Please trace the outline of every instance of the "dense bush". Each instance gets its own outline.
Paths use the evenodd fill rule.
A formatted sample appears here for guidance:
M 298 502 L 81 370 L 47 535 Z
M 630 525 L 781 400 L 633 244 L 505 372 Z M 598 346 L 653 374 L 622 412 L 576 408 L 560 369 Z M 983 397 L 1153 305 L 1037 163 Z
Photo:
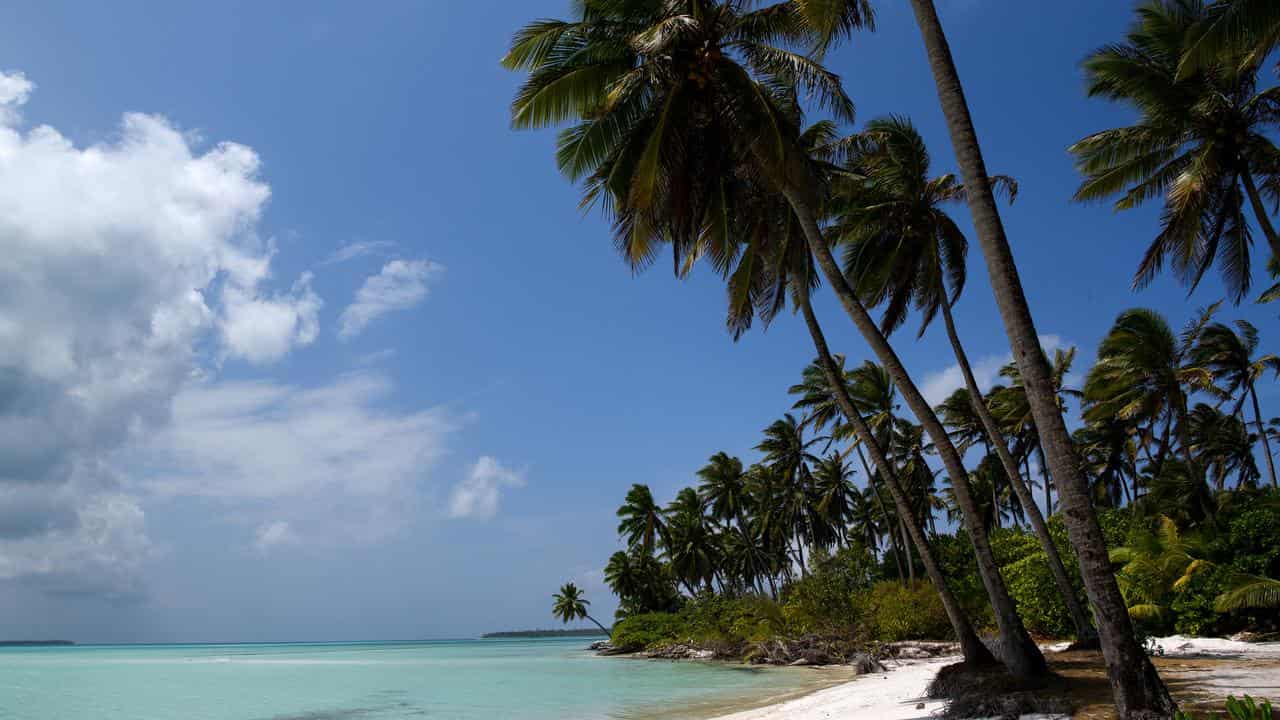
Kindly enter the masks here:
M 617 622 L 613 627 L 611 642 L 617 648 L 629 651 L 639 650 L 648 647 L 657 646 L 677 641 L 684 633 L 684 626 L 678 615 L 670 613 L 644 613 L 630 616 Z
M 856 601 L 858 592 L 868 589 L 877 579 L 877 564 L 871 554 L 859 544 L 841 549 L 831 556 L 823 552 L 814 552 L 808 575 L 786 587 L 783 593 L 783 614 L 789 626 L 799 633 L 836 634 L 855 634 L 862 618 L 862 606 Z
M 951 625 L 936 591 L 930 583 L 923 582 L 907 585 L 892 581 L 884 581 L 878 583 L 860 596 L 864 606 L 865 628 L 874 639 L 887 642 L 907 640 L 936 640 L 953 638 Z

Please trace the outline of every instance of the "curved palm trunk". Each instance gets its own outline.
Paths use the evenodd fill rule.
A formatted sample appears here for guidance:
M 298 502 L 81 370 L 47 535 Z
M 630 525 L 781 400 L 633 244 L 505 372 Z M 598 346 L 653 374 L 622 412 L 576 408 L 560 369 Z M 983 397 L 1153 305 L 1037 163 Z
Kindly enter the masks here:
M 1094 643 L 1099 638 L 1084 608 L 1077 597 L 1057 548 L 1052 539 L 1044 517 L 1036 503 L 1030 489 L 1022 480 L 1018 466 L 998 425 L 986 404 L 958 335 L 949 303 L 943 302 L 942 309 L 945 327 L 969 394 L 973 408 L 979 417 L 990 442 L 1001 462 L 1011 485 L 1046 554 L 1053 577 L 1072 617 L 1078 643 Z
M 600 623 L 591 616 L 589 615 L 584 615 L 585 618 L 589 620 L 604 632 L 608 635 L 611 634 L 609 629 L 606 628 Z
M 919 524 L 915 522 L 908 499 L 898 482 L 892 466 L 854 405 L 842 381 L 839 370 L 831 356 L 823 334 L 807 298 L 802 298 L 799 303 L 818 355 L 819 362 L 840 408 L 854 428 L 856 434 L 866 447 L 894 501 L 899 517 L 911 539 L 915 544 L 928 574 L 940 598 L 960 645 L 965 661 L 976 665 L 995 665 L 995 659 L 979 638 L 949 587 Z
M 968 196 L 968 202 L 1001 315 L 1053 475 L 1058 483 L 1063 516 L 1080 561 L 1084 584 L 1093 607 L 1118 713 L 1123 718 L 1172 716 L 1177 707 L 1134 635 L 1132 623 L 1110 566 L 1106 545 L 1089 497 L 1088 482 L 1079 469 L 1069 434 L 1059 409 L 1050 369 L 1040 347 L 1039 340 L 1003 228 L 958 74 L 932 0 L 910 0 L 926 49 Z
M 932 408 L 924 398 L 894 351 L 842 274 L 823 238 L 810 203 L 791 185 L 783 190 L 804 232 L 811 251 L 847 313 L 903 395 L 913 413 L 922 424 L 940 455 L 950 477 L 974 551 L 980 576 L 990 600 L 1000 632 L 1001 658 L 1013 675 L 1024 678 L 1040 677 L 1048 671 L 1044 657 L 1025 629 L 992 554 L 986 529 L 967 482 L 967 474 L 958 453 Z
M 884 519 L 886 531 L 892 548 L 894 552 L 895 562 L 899 581 L 906 580 L 902 562 L 902 556 L 897 536 L 893 529 L 893 519 L 886 506 L 879 490 L 875 485 L 871 469 L 860 447 L 857 447 L 857 453 L 867 478 L 868 486 L 875 496 L 877 505 Z M 822 345 L 825 347 L 825 338 Z
M 1262 442 L 1264 453 L 1273 487 L 1280 487 L 1277 483 L 1277 477 L 1268 437 L 1267 433 L 1262 421 L 1259 402 L 1257 396 L 1254 384 L 1250 383 L 1248 389 L 1252 402 L 1253 408 L 1255 412 L 1255 420 L 1259 436 Z
M 1240 173 L 1256 219 L 1263 231 L 1267 239 L 1273 255 L 1280 261 L 1280 238 L 1271 222 L 1251 174 L 1247 170 Z

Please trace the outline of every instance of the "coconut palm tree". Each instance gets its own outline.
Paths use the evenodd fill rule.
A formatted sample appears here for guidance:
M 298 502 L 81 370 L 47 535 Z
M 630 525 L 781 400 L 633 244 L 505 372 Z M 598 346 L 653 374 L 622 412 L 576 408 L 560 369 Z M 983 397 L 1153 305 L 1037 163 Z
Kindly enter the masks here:
M 1018 677 L 1040 676 L 1046 669 L 1043 656 L 1027 634 L 990 550 L 988 537 L 966 487 L 963 463 L 903 364 L 841 274 L 820 227 L 824 175 L 799 141 L 800 133 L 774 88 L 798 86 L 837 119 L 850 120 L 853 108 L 836 76 L 812 58 L 787 50 L 784 45 L 809 42 L 818 48 L 870 21 L 869 6 L 860 0 L 831 3 L 790 2 L 761 7 L 725 0 L 692 0 L 660 3 L 647 0 L 583 0 L 573 22 L 539 21 L 518 32 L 504 63 L 530 73 L 513 103 L 513 121 L 518 128 L 579 121 L 561 134 L 558 161 L 569 178 L 584 181 L 584 204 L 602 203 L 613 216 L 616 246 L 634 268 L 649 265 L 662 245 L 670 245 L 676 271 L 704 253 L 718 266 L 727 265 L 738 244 L 724 241 L 731 209 L 751 206 L 749 193 L 766 183 L 785 197 L 809 249 L 848 315 L 897 384 L 939 451 L 967 511 L 965 522 L 1000 629 L 1006 663 Z
M 579 619 L 588 619 L 608 635 L 609 630 L 589 615 L 587 609 L 590 603 L 582 597 L 581 591 L 573 582 L 562 585 L 558 593 L 553 595 L 553 614 L 563 622 L 567 624 Z
M 629 547 L 639 547 L 647 554 L 652 553 L 656 543 L 665 531 L 665 523 L 661 509 L 655 501 L 648 486 L 643 484 L 633 484 L 626 496 L 624 503 L 617 511 L 617 516 L 620 520 L 618 527 L 618 534 L 626 539 Z
M 1238 58 L 1241 65 L 1259 65 L 1280 42 L 1280 7 L 1270 0 L 1220 0 L 1209 5 L 1205 10 L 1203 19 L 1194 27 L 1178 69 L 1178 79 L 1185 79 L 1207 66 L 1212 66 L 1224 57 Z
M 1239 52 L 1231 52 L 1179 79 L 1179 64 L 1192 44 L 1196 27 L 1207 19 L 1203 0 L 1149 0 L 1137 9 L 1138 19 L 1122 43 L 1103 47 L 1084 61 L 1090 94 L 1133 106 L 1141 115 L 1134 125 L 1096 132 L 1070 147 L 1085 178 L 1075 197 L 1083 202 L 1119 195 L 1116 210 L 1130 209 L 1152 199 L 1163 199 L 1161 230 L 1144 255 L 1134 279 L 1135 288 L 1146 286 L 1168 261 L 1181 282 L 1194 289 L 1211 266 L 1216 262 L 1229 296 L 1237 304 L 1252 286 L 1250 249 L 1253 231 L 1246 214 L 1247 204 L 1273 255 L 1280 256 L 1280 237 L 1272 223 L 1262 194 L 1273 191 L 1280 180 L 1280 151 L 1266 135 L 1280 125 L 1274 90 L 1257 92 L 1257 61 L 1241 65 Z
M 1152 459 L 1151 474 L 1160 475 L 1174 436 L 1181 444 L 1185 459 L 1191 464 L 1189 429 L 1187 422 L 1189 389 L 1208 387 L 1211 378 L 1208 372 L 1190 362 L 1190 352 L 1200 328 L 1212 313 L 1212 307 L 1191 324 L 1181 338 L 1174 333 L 1162 316 L 1151 310 L 1138 308 L 1122 312 L 1098 348 L 1098 360 L 1086 377 L 1084 392 L 1086 421 L 1093 422 L 1111 418 L 1139 423 L 1146 427 L 1146 437 L 1158 444 L 1156 456 Z
M 839 218 L 833 231 L 845 245 L 845 273 L 869 306 L 885 306 L 879 327 L 888 335 L 903 324 L 912 305 L 921 315 L 920 336 L 940 313 L 977 417 L 1045 551 L 1055 580 L 1074 621 L 1079 641 L 1092 642 L 1097 638 L 1087 613 L 1078 599 L 1043 517 L 996 422 L 985 402 L 955 325 L 952 307 L 965 287 L 968 240 L 943 206 L 965 200 L 965 188 L 952 173 L 930 178 L 930 156 L 923 139 L 910 121 L 899 116 L 871 120 L 861 135 L 862 141 L 851 162 L 864 182 L 843 184 L 835 202 Z M 1016 183 L 1009 177 L 990 178 L 995 187 L 1006 189 L 1011 199 L 1016 193 Z M 960 487 L 968 481 L 969 475 L 951 479 L 958 503 Z M 993 518 L 999 519 L 998 503 L 993 502 Z
M 1079 561 L 1086 592 L 1092 605 L 1119 717 L 1171 716 L 1177 707 L 1134 634 L 1133 626 L 1109 563 L 1105 539 L 1091 501 L 1089 482 L 1082 472 L 1053 387 L 1050 366 L 1040 350 L 1040 340 L 1003 225 L 959 74 L 933 0 L 911 0 L 960 170 L 975 230 L 987 265 L 992 288 L 1018 369 L 1022 373 L 1049 469 L 1058 484 L 1066 527 Z
M 1269 354 L 1255 357 L 1259 342 L 1258 330 L 1246 320 L 1237 320 L 1234 329 L 1222 323 L 1211 323 L 1201 329 L 1191 355 L 1194 365 L 1207 369 L 1222 392 L 1231 397 L 1239 396 L 1233 415 L 1238 414 L 1246 398 L 1251 401 L 1257 433 L 1261 440 L 1271 482 L 1274 487 L 1279 487 L 1270 446 L 1265 429 L 1256 390 L 1256 382 L 1269 371 L 1275 376 L 1280 376 L 1280 356 Z
M 1192 453 L 1212 478 L 1219 493 L 1225 489 L 1227 477 L 1233 474 L 1237 476 L 1237 487 L 1254 487 L 1261 475 L 1254 457 L 1254 449 L 1257 437 L 1249 432 L 1244 422 L 1233 414 L 1229 415 L 1204 403 L 1199 403 L 1189 412 L 1188 419 Z

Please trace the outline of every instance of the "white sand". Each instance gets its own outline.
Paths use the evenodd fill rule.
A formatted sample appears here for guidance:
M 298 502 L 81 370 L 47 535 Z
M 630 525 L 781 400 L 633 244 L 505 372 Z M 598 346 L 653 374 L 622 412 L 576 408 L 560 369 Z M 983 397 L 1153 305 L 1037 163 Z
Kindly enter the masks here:
M 772 706 L 725 715 L 715 720 L 826 720 L 832 718 L 867 718 L 871 720 L 931 720 L 933 713 L 942 707 L 942 702 L 923 699 L 925 687 L 941 667 L 959 661 L 958 656 L 926 660 L 890 662 L 888 672 L 865 675 L 848 682 Z M 1166 657 L 1239 657 L 1280 658 L 1280 642 L 1248 643 L 1219 638 L 1194 638 L 1182 636 L 1155 639 L 1156 648 Z M 1225 689 L 1265 696 L 1279 689 L 1280 678 L 1274 677 L 1274 667 L 1261 668 L 1257 673 L 1246 667 L 1225 667 L 1214 673 Z M 1068 643 L 1044 647 L 1049 652 L 1064 650 Z
M 1158 654 L 1168 657 L 1232 657 L 1239 656 L 1280 658 L 1280 642 L 1249 643 L 1222 638 L 1206 638 L 1175 635 L 1154 640 Z
M 910 720 L 930 718 L 932 713 L 941 708 L 942 702 L 922 699 L 925 687 L 941 667 L 958 661 L 957 656 L 918 661 L 890 662 L 888 672 L 863 675 L 849 682 L 776 705 L 723 716 L 715 720 L 825 720 L 829 718 L 868 718 L 872 720 Z

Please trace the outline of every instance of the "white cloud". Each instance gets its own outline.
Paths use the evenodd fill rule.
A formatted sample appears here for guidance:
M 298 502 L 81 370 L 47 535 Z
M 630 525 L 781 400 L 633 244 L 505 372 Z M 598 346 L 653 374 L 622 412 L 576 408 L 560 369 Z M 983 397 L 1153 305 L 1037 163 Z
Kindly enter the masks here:
M 129 450 L 130 465 L 147 469 L 146 477 L 133 482 L 148 494 L 212 498 L 248 514 L 271 513 L 270 522 L 287 522 L 290 538 L 322 538 L 328 543 L 373 542 L 399 530 L 415 507 L 416 488 L 444 452 L 446 438 L 456 427 L 456 421 L 441 408 L 402 414 L 377 406 L 393 390 L 389 381 L 377 374 L 356 372 L 322 387 L 304 388 L 265 382 L 225 382 L 190 385 L 176 396 L 171 424 Z
M 465 518 L 488 519 L 494 517 L 498 510 L 503 490 L 509 488 L 520 488 L 526 485 L 525 472 L 513 470 L 503 466 L 497 459 L 490 456 L 483 456 L 471 467 L 468 476 L 454 486 L 449 503 L 449 514 L 455 518 Z
M 158 115 L 126 114 L 114 139 L 81 148 L 49 125 L 20 129 L 18 111 L 36 86 L 19 73 L 0 73 L 0 340 L 0 497 L 25 511 L 0 514 L 0 577 L 36 582 L 65 591 L 128 592 L 149 549 L 140 497 L 126 490 L 108 458 L 132 439 L 167 424 L 173 398 L 207 365 L 228 356 L 264 363 L 316 338 L 319 301 L 305 276 L 285 292 L 270 286 L 272 249 L 255 231 L 271 190 L 258 176 L 259 158 L 250 148 L 230 142 L 196 148 L 194 138 Z
M 920 391 L 931 406 L 937 406 L 958 389 L 966 385 L 959 364 L 954 364 L 942 370 L 926 374 L 920 383 Z M 1000 369 L 1012 361 L 1012 353 L 1006 353 L 998 355 L 989 355 L 970 360 L 975 379 L 980 390 L 985 393 L 1001 379 L 999 375 Z M 1051 353 L 1055 349 L 1066 346 L 1059 335 L 1045 334 L 1040 336 L 1041 345 L 1045 351 Z
M 293 531 L 289 522 L 277 520 L 262 524 L 256 532 L 254 545 L 261 552 L 266 552 L 274 547 L 295 545 L 299 544 L 300 539 Z
M 356 294 L 354 302 L 345 309 L 340 317 L 338 335 L 341 340 L 351 339 L 360 333 L 375 319 L 387 313 L 413 307 L 426 297 L 428 290 L 427 282 L 430 277 L 443 271 L 443 266 L 428 260 L 407 261 L 403 260 L 394 260 L 385 264 L 378 274 L 367 278 Z
M 374 254 L 379 254 L 394 247 L 395 243 L 388 241 L 356 241 L 340 247 L 319 264 L 324 265 L 335 264 Z

